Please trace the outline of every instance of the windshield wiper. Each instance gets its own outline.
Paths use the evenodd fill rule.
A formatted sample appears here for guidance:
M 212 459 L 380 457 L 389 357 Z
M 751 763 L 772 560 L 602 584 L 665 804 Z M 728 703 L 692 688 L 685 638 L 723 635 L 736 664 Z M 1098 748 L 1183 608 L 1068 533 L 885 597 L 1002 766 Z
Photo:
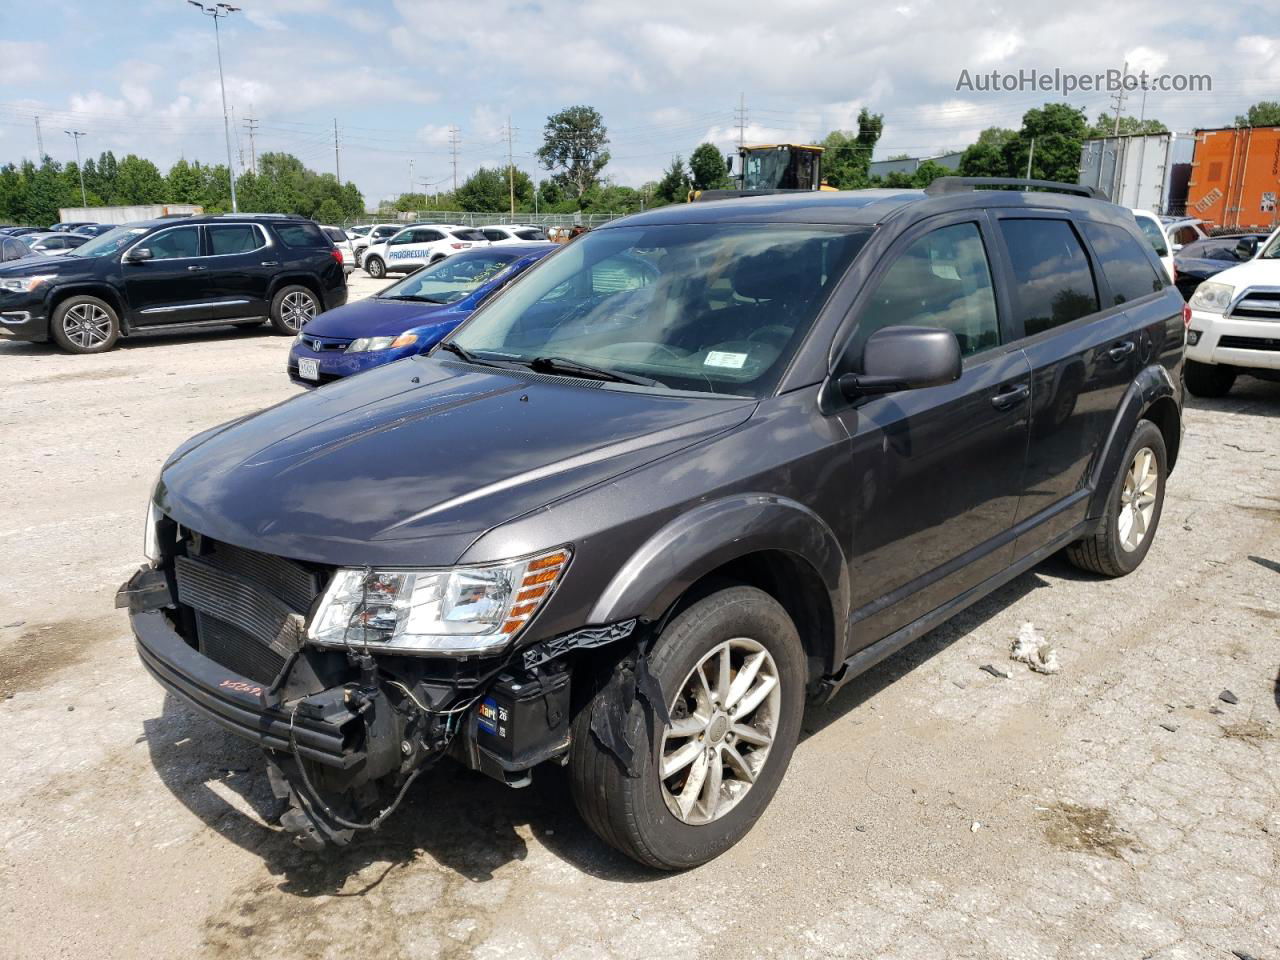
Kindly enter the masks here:
M 409 301 L 426 302 L 436 304 L 446 304 L 448 301 L 418 294 L 401 294 L 397 295 L 389 295 L 378 298 L 385 299 Z
M 592 378 L 607 381 L 646 386 L 659 386 L 659 381 L 644 377 L 564 358 L 551 356 L 540 356 L 527 361 L 527 367 L 538 372 L 558 373 Z
M 473 364 L 494 367 L 508 367 L 514 365 L 509 361 L 492 359 L 478 356 L 454 341 L 442 341 L 437 349 L 450 352 L 465 362 Z

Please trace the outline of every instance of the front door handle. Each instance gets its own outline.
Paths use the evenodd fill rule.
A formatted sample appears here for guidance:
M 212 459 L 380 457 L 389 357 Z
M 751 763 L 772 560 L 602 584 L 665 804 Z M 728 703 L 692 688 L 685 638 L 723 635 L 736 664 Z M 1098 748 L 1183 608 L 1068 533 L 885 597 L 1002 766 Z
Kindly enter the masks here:
M 1010 386 L 991 397 L 991 405 L 999 410 L 1007 410 L 1027 400 L 1030 395 L 1030 386 L 1025 383 Z
M 1122 361 L 1135 351 L 1135 343 L 1132 341 L 1121 341 L 1112 346 L 1108 351 L 1108 355 L 1112 361 L 1118 363 Z
M 262 261 L 260 265 L 265 266 L 275 266 L 279 265 L 279 262 L 274 260 L 269 260 L 265 261 Z
M 197 265 L 189 265 L 187 268 L 188 271 L 203 271 L 207 269 L 205 266 Z

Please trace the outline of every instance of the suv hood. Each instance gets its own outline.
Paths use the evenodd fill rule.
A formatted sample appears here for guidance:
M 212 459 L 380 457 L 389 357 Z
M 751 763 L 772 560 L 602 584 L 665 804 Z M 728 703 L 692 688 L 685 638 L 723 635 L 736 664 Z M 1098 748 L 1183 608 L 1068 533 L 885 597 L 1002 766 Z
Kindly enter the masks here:
M 640 465 L 734 427 L 750 417 L 755 401 L 654 392 L 504 372 L 419 356 L 328 385 L 194 438 L 178 450 L 163 470 L 155 500 L 167 515 L 193 530 L 239 546 L 297 559 L 340 565 L 383 564 L 437 566 L 455 563 L 480 533 Z
M 70 257 L 65 255 L 57 256 L 34 255 L 15 260 L 0 266 L 0 276 L 17 277 L 56 273 L 61 276 L 92 272 L 93 258 Z
M 1229 268 L 1218 273 L 1211 279 L 1215 282 L 1230 284 L 1240 290 L 1246 287 L 1255 285 L 1280 286 L 1280 259 L 1254 259 Z

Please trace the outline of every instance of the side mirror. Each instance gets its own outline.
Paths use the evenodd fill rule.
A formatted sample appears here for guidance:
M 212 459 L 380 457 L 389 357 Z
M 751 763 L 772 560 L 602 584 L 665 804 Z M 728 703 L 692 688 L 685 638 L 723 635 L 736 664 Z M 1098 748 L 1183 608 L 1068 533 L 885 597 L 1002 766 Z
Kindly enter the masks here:
M 953 331 L 937 328 L 906 326 L 885 327 L 871 335 L 864 347 L 862 373 L 847 373 L 839 377 L 837 385 L 842 395 L 851 400 L 867 396 L 942 385 L 959 379 L 963 367 L 959 343 Z
M 139 262 L 153 259 L 153 253 L 149 248 L 143 247 L 139 247 L 130 251 L 126 259 L 130 262 Z
M 726 157 L 726 173 L 731 175 L 733 172 L 734 163 L 734 159 L 732 155 Z
M 1174 253 L 1181 251 L 1183 247 L 1183 245 L 1179 243 L 1171 244 L 1171 251 Z

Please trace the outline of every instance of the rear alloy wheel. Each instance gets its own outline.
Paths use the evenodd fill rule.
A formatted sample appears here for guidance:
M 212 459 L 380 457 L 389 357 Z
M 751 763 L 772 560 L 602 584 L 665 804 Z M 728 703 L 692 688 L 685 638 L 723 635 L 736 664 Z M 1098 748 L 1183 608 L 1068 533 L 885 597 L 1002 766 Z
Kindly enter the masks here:
M 1207 398 L 1218 398 L 1226 395 L 1234 384 L 1237 374 L 1236 368 L 1228 365 L 1200 363 L 1196 361 L 1188 360 L 1185 365 L 1185 381 L 1187 389 L 1196 397 Z
M 307 288 L 299 285 L 289 285 L 278 291 L 272 301 L 271 318 L 272 325 L 277 332 L 286 335 L 295 335 L 320 312 L 318 302 L 314 293 Z
M 364 267 L 367 273 L 371 278 L 380 279 L 384 277 L 386 273 L 385 265 L 381 258 L 376 256 L 371 256 L 365 262 Z
M 1126 575 L 1139 567 L 1150 548 L 1161 516 L 1166 478 L 1166 448 L 1161 430 L 1149 420 L 1140 420 L 1126 449 L 1119 474 L 1114 480 L 1100 531 L 1070 545 L 1066 553 L 1072 563 L 1085 570 L 1111 577 Z
M 59 304 L 53 314 L 50 330 L 54 340 L 63 349 L 76 354 L 102 353 L 112 349 L 119 338 L 120 328 L 118 317 L 111 305 L 96 297 L 84 295 L 70 297 Z
M 807 673 L 803 649 L 794 624 L 777 600 L 755 587 L 735 586 L 712 593 L 681 611 L 656 639 L 648 655 L 647 666 L 665 700 L 671 723 L 666 725 L 644 698 L 623 706 L 617 684 L 606 684 L 578 711 L 573 722 L 570 768 L 574 802 L 586 822 L 603 840 L 644 865 L 671 871 L 700 865 L 727 851 L 749 831 L 775 794 L 799 737 Z M 592 721 L 620 714 L 625 740 L 635 748 L 634 769 L 627 771 L 614 748 L 601 741 Z

